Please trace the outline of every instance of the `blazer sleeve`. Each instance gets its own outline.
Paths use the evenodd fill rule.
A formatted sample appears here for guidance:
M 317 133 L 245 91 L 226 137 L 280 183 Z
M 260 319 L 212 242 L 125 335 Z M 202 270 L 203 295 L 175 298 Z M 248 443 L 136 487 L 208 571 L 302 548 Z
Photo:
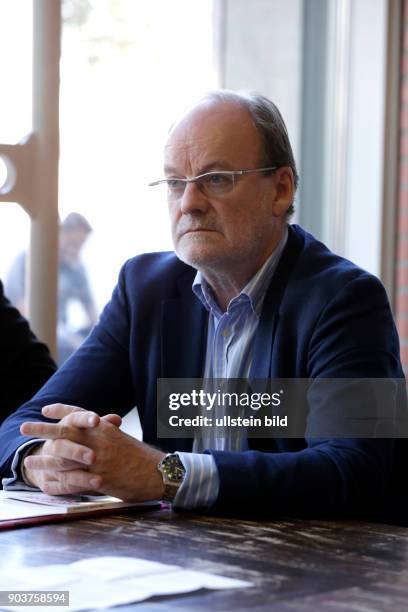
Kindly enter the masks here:
M 269 452 L 249 451 L 238 453 L 211 451 L 218 469 L 220 481 L 220 493 L 212 510 L 216 512 L 240 510 L 258 514 L 303 516 L 368 515 L 371 509 L 379 508 L 383 503 L 392 475 L 395 443 L 394 439 L 362 438 L 306 438 L 303 450 L 292 452 Z M 403 378 L 399 357 L 398 337 L 384 288 L 376 278 L 366 274 L 352 280 L 323 307 L 312 332 L 307 350 L 308 373 L 310 378 Z M 312 430 L 316 407 L 312 403 L 309 407 L 308 422 Z M 325 409 L 330 414 L 333 398 L 327 393 Z M 321 415 L 321 403 L 318 408 Z
M 56 365 L 51 357 L 48 349 L 43 343 L 39 342 L 30 329 L 28 323 L 4 296 L 2 284 L 0 282 L 0 423 L 9 415 L 13 413 L 18 407 L 31 398 L 56 370 Z
M 105 308 L 97 325 L 82 345 L 48 381 L 32 399 L 24 404 L 4 422 L 0 430 L 0 477 L 10 476 L 11 463 L 15 452 L 19 446 L 31 438 L 20 435 L 19 428 L 24 421 L 46 420 L 41 413 L 42 406 L 54 403 L 63 403 L 77 406 L 94 411 L 101 415 L 114 412 L 124 416 L 136 403 L 130 372 L 129 355 L 129 317 L 125 281 L 125 264 L 111 300 Z

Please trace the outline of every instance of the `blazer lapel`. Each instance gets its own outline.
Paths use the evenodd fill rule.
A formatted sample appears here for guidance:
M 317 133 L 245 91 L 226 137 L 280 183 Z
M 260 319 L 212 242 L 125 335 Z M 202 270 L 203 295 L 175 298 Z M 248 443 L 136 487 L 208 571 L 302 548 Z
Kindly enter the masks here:
M 180 299 L 171 299 L 162 303 L 161 345 L 161 378 L 202 378 L 206 346 L 205 343 L 208 313 L 192 291 L 190 276 L 188 291 L 183 291 Z
M 304 244 L 304 238 L 293 227 L 289 226 L 288 240 L 270 284 L 264 299 L 260 320 L 255 340 L 254 353 L 249 380 L 250 385 L 253 380 L 265 380 L 265 392 L 267 389 L 267 379 L 271 379 L 272 361 L 272 351 L 275 333 L 279 320 L 279 312 L 285 291 L 291 275 Z M 253 449 L 272 452 L 280 448 L 280 440 L 262 439 L 248 436 L 248 448 Z M 258 382 L 256 386 L 257 391 L 261 391 L 262 383 Z
M 304 245 L 304 241 L 303 236 L 299 234 L 293 226 L 288 226 L 288 239 L 284 250 L 265 296 L 262 308 L 260 320 L 255 339 L 254 352 L 250 375 L 250 380 L 259 379 L 266 379 L 271 377 L 271 357 L 274 337 L 279 318 L 279 311 L 284 294 L 291 274 Z
M 192 280 L 190 274 L 187 279 L 180 283 L 181 287 L 180 299 L 165 300 L 162 304 L 161 333 L 161 360 L 160 377 L 165 378 L 202 378 L 204 364 L 206 345 L 207 312 L 193 293 L 191 288 Z M 159 439 L 161 448 L 172 453 L 175 447 L 180 451 L 191 452 L 193 440 L 189 438 L 180 439 Z

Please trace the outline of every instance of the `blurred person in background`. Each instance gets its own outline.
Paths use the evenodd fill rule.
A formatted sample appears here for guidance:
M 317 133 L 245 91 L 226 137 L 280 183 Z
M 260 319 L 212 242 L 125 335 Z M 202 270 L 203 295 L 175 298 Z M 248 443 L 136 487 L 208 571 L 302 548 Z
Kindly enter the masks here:
M 91 290 L 86 269 L 81 259 L 81 251 L 92 230 L 91 226 L 85 217 L 78 213 L 74 212 L 68 215 L 60 225 L 59 244 L 58 303 L 58 322 L 57 333 L 58 363 L 62 364 L 79 346 L 97 321 L 97 311 Z M 26 271 L 26 253 L 22 252 L 16 258 L 12 264 L 5 283 L 6 291 L 9 298 L 24 316 L 28 315 L 27 309 L 25 285 Z M 78 303 L 84 315 L 84 320 L 80 326 L 76 326 L 72 323 L 69 309 L 72 303 Z

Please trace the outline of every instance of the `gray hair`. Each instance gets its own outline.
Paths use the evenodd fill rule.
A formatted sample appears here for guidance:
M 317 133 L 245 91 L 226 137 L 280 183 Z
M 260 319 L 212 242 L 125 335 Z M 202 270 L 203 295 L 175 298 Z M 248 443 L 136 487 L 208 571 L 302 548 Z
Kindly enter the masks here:
M 239 105 L 247 110 L 261 138 L 263 151 L 263 159 L 261 163 L 265 166 L 287 166 L 291 168 L 294 176 L 294 185 L 296 191 L 299 181 L 299 177 L 286 126 L 280 111 L 274 103 L 266 97 L 255 92 L 236 92 L 229 90 L 215 90 L 207 93 L 200 101 L 227 103 Z M 288 209 L 286 214 L 287 218 L 294 213 L 293 202 Z

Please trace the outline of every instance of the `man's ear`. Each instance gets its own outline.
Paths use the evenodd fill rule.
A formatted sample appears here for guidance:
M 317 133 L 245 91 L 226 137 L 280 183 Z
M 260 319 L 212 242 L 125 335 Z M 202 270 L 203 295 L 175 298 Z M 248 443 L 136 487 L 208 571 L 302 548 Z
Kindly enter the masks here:
M 295 193 L 293 170 L 287 166 L 278 168 L 275 172 L 273 176 L 275 191 L 275 193 L 272 204 L 272 212 L 273 216 L 278 217 L 283 216 L 293 202 Z

